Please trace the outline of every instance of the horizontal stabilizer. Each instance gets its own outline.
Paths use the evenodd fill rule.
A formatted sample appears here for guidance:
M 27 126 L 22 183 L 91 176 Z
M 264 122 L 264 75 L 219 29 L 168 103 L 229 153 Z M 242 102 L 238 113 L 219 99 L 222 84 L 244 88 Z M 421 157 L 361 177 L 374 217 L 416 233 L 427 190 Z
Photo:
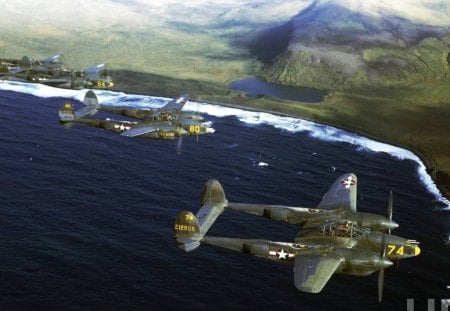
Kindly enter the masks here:
M 86 106 L 80 109 L 75 112 L 75 119 L 78 119 L 87 115 L 93 115 L 98 111 L 93 107 L 88 107 Z

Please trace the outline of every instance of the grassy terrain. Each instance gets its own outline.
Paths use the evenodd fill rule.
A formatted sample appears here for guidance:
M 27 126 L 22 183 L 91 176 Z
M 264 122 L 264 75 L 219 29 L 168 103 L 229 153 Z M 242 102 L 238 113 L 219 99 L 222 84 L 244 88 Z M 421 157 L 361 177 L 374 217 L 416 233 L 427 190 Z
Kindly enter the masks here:
M 111 32 L 107 34 L 95 33 L 87 31 L 77 31 L 56 40 L 49 40 L 43 43 L 41 38 L 37 38 L 31 33 L 21 33 L 13 35 L 2 35 L 3 44 L 0 43 L 0 58 L 21 58 L 24 54 L 34 59 L 43 59 L 55 54 L 63 54 L 63 60 L 67 67 L 73 69 L 80 69 L 87 68 L 95 64 L 106 63 L 111 70 L 128 70 L 169 76 L 181 79 L 192 79 L 225 83 L 247 75 L 255 64 L 247 52 L 224 43 L 223 40 L 211 34 L 186 34 L 170 30 L 156 31 L 149 30 L 145 32 Z
M 447 197 L 450 197 L 450 140 L 449 136 L 450 96 L 449 79 L 438 82 L 426 84 L 419 84 L 409 87 L 369 89 L 362 93 L 337 92 L 327 99 L 324 113 L 319 117 L 323 122 L 336 124 L 373 138 L 408 148 L 419 156 L 425 163 L 430 174 Z
M 268 80 L 284 84 L 316 87 L 337 90 L 362 88 L 407 86 L 428 81 L 443 79 L 450 72 L 448 59 L 450 50 L 450 37 L 439 39 L 435 37 L 428 37 L 415 44 L 404 46 L 384 46 L 380 44 L 359 49 L 354 48 L 349 45 L 332 47 L 319 45 L 302 48 L 295 52 L 285 51 L 271 64 L 265 67 L 261 74 Z

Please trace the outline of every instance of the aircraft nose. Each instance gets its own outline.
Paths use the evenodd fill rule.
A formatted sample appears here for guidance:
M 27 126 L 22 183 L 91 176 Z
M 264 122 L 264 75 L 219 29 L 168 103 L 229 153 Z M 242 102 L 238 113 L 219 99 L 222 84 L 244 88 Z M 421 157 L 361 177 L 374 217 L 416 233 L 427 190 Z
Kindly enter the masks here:
M 385 222 L 385 224 L 384 224 L 386 228 L 391 230 L 395 229 L 399 227 L 399 224 L 392 220 L 388 220 L 390 221 Z
M 184 128 L 179 128 L 178 131 L 179 136 L 180 135 L 184 135 L 188 134 L 188 130 L 187 132 Z
M 215 129 L 213 128 L 206 128 L 206 133 L 214 133 L 215 131 Z
M 380 269 L 384 269 L 392 266 L 393 264 L 393 262 L 386 258 L 380 258 L 379 263 L 379 267 Z

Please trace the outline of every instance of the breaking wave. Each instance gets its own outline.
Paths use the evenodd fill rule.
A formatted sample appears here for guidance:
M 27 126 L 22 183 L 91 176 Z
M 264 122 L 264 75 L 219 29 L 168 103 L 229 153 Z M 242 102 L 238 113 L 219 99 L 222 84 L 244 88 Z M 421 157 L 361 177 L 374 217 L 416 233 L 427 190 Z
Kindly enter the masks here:
M 189 101 L 185 106 L 184 110 L 202 113 L 217 117 L 224 117 L 233 116 L 238 118 L 242 122 L 249 124 L 267 124 L 286 131 L 295 132 L 306 132 L 311 136 L 321 140 L 333 142 L 345 142 L 355 145 L 358 150 L 362 151 L 383 152 L 401 160 L 411 160 L 417 163 L 417 172 L 420 180 L 424 185 L 428 191 L 434 195 L 435 199 L 445 205 L 444 210 L 450 210 L 450 201 L 441 194 L 431 177 L 426 171 L 426 167 L 419 157 L 410 151 L 405 149 L 373 140 L 341 129 L 296 118 L 277 115 L 265 112 L 251 111 L 237 108 L 205 103 Z M 102 90 L 96 90 L 95 92 L 101 104 L 115 106 L 150 108 L 157 108 L 162 106 L 170 100 L 170 98 L 156 97 L 145 95 L 127 94 L 123 92 L 119 92 Z M 83 101 L 86 90 L 74 90 L 60 89 L 38 84 L 31 84 L 18 82 L 2 81 L 0 84 L 0 90 L 11 91 L 30 94 L 36 96 L 45 98 L 52 97 L 60 97 L 71 98 L 79 101 Z

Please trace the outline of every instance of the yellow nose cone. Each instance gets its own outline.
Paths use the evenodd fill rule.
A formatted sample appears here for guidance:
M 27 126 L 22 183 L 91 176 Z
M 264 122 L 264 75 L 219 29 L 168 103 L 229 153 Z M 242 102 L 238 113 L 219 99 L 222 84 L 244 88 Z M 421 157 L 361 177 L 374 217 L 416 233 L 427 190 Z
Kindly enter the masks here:
M 417 246 L 415 246 L 414 253 L 415 256 L 418 256 L 421 252 L 420 248 Z

